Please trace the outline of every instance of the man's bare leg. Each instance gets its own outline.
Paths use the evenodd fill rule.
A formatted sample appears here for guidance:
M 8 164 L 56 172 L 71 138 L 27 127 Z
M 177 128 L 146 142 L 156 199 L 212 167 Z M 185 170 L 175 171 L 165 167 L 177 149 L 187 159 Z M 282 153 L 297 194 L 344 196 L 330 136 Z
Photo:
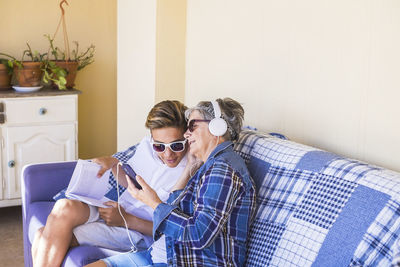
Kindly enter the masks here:
M 47 219 L 46 225 L 37 231 L 32 247 L 33 265 L 38 267 L 55 266 L 60 266 L 71 243 L 73 235 L 72 229 L 77 226 L 83 224 L 88 220 L 90 211 L 88 205 L 76 200 L 62 199 L 57 201 L 50 214 Z
M 40 239 L 41 239 L 41 236 L 44 229 L 44 227 L 42 227 L 36 231 L 34 238 L 34 242 L 33 240 L 31 251 L 32 257 L 33 262 L 34 262 L 36 257 L 38 244 Z
M 97 261 L 93 263 L 86 265 L 84 266 L 87 267 L 107 267 L 107 266 L 102 260 L 98 260 L 100 261 Z

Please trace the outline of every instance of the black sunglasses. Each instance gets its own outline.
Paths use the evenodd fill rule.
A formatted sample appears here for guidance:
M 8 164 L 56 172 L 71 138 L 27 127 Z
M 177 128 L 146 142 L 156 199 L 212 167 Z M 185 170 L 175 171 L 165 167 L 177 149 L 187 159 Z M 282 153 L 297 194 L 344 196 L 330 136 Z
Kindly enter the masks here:
M 192 132 L 194 131 L 194 127 L 196 122 L 209 122 L 212 120 L 208 120 L 192 119 L 194 120 L 190 120 L 188 124 L 188 129 L 191 133 Z
M 185 149 L 185 145 L 187 140 L 183 140 L 185 141 L 179 141 L 168 143 L 164 143 L 156 142 L 152 141 L 152 147 L 155 152 L 157 152 L 161 153 L 165 151 L 167 147 L 170 148 L 171 151 L 176 152 L 180 152 L 184 150 Z

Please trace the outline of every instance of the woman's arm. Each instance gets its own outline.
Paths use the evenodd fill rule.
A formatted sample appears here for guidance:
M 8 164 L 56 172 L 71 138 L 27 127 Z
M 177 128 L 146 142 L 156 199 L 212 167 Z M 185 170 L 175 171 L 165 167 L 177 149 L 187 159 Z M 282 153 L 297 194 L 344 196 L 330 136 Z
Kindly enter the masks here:
M 231 214 L 234 207 L 244 191 L 242 180 L 236 172 L 226 163 L 221 162 L 215 164 L 207 170 L 201 180 L 201 186 L 193 193 L 198 195 L 195 208 L 191 198 L 182 202 L 186 210 L 190 210 L 191 216 L 183 212 L 180 207 L 164 203 L 159 199 L 155 191 L 145 183 L 145 181 L 138 175 L 137 180 L 144 190 L 138 190 L 128 178 L 128 192 L 135 198 L 141 201 L 155 210 L 153 221 L 153 236 L 156 241 L 163 233 L 188 246 L 194 249 L 202 249 L 210 245 L 210 244 L 219 233 L 224 226 Z M 192 184 L 187 186 L 193 186 Z
M 198 169 L 203 163 L 202 161 L 198 160 L 195 156 L 190 153 L 190 147 L 187 153 L 188 160 L 184 170 L 180 177 L 174 186 L 172 187 L 171 192 L 179 190 L 182 190 L 187 184 L 187 183 L 191 177 L 195 174 Z
M 217 163 L 210 167 L 201 179 L 201 186 L 193 193 L 198 195 L 195 207 L 191 201 L 191 197 L 181 203 L 180 207 L 173 206 L 163 203 L 156 208 L 153 221 L 153 233 L 155 240 L 162 233 L 174 238 L 176 242 L 181 243 L 194 249 L 202 249 L 210 245 L 225 225 L 231 214 L 234 207 L 244 191 L 242 180 L 239 176 L 229 165 L 222 163 Z M 186 210 L 190 210 L 190 215 L 182 211 L 182 206 Z
M 199 161 L 195 161 L 195 162 L 187 164 L 183 172 L 178 180 L 171 190 L 171 192 L 178 190 L 181 190 L 185 188 L 188 182 L 193 175 L 203 163 L 204 162 Z
M 201 185 L 193 193 L 197 197 L 189 196 L 184 196 L 180 202 L 179 206 L 162 203 L 157 206 L 154 213 L 153 224 L 153 238 L 156 240 L 163 234 L 171 237 L 177 241 L 174 242 L 180 243 L 193 249 L 202 249 L 210 245 L 225 226 L 231 215 L 236 217 L 232 213 L 233 209 L 245 194 L 244 186 L 240 175 L 236 172 L 226 163 L 220 162 L 213 165 L 206 170 L 198 183 Z M 188 184 L 189 193 L 195 186 L 195 184 Z M 195 198 L 196 205 L 193 204 Z

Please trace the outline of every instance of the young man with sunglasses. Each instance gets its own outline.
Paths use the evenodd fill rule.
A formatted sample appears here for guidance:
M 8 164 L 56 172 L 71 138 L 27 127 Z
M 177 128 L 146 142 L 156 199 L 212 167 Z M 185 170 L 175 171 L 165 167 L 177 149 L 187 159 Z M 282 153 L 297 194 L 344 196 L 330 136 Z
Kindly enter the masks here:
M 147 248 L 152 242 L 152 219 L 153 213 L 152 209 L 132 197 L 126 191 L 127 183 L 124 172 L 118 162 L 128 164 L 152 186 L 160 197 L 165 200 L 182 174 L 188 172 L 187 155 L 187 143 L 183 136 L 187 127 L 184 113 L 187 108 L 178 101 L 164 101 L 155 105 L 149 113 L 145 125 L 150 131 L 151 135 L 144 138 L 138 145 L 131 147 L 125 151 L 117 153 L 112 156 L 96 158 L 92 160 L 101 166 L 98 177 L 102 176 L 106 170 L 111 169 L 109 180 L 109 195 L 110 201 L 105 203 L 110 208 L 100 208 L 89 205 L 82 202 L 61 197 L 56 203 L 48 218 L 45 226 L 37 231 L 32 246 L 33 266 L 60 266 L 70 246 L 85 245 L 98 246 L 121 251 L 138 250 Z M 119 208 L 116 200 L 121 204 Z M 114 178 L 118 175 L 119 179 Z
M 243 123 L 244 110 L 240 103 L 230 98 L 226 98 L 213 101 L 202 101 L 185 113 L 189 123 L 185 136 L 190 146 L 190 156 L 204 163 L 193 175 L 181 176 L 185 181 L 171 193 L 167 202 L 162 201 L 154 190 L 137 174 L 137 181 L 144 190 L 139 190 L 129 181 L 128 193 L 154 209 L 153 226 L 153 237 L 155 241 L 150 249 L 138 252 L 119 254 L 85 266 L 85 267 L 165 266 L 245 266 L 246 248 L 250 226 L 256 212 L 256 190 L 244 160 L 233 149 L 233 141 L 237 140 Z

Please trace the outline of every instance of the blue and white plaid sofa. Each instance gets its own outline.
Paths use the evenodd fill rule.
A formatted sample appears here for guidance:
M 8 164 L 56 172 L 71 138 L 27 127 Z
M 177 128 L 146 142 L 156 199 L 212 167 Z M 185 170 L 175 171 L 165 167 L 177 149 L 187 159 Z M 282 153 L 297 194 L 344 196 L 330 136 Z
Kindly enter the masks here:
M 400 174 L 389 170 L 327 152 L 291 141 L 253 131 L 243 131 L 234 149 L 245 159 L 258 191 L 258 211 L 250 232 L 247 257 L 247 266 L 369 266 L 399 266 L 400 204 Z

